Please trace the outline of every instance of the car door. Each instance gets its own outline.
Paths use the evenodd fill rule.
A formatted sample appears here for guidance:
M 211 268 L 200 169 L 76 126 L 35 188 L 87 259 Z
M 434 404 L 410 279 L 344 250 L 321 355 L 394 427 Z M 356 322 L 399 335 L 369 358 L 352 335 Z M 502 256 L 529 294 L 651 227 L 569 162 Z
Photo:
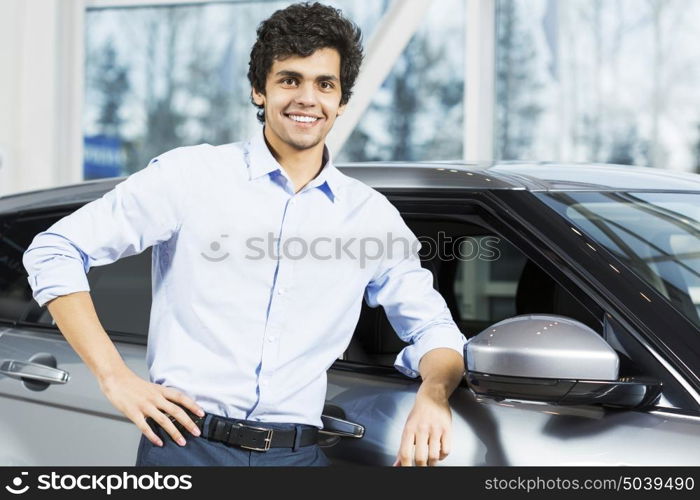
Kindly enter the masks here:
M 630 322 L 600 301 L 599 297 L 574 280 L 577 263 L 547 247 L 487 193 L 475 193 L 456 202 L 393 200 L 418 238 L 440 234 L 468 240 L 471 251 L 452 262 L 423 261 L 436 275 L 436 284 L 463 333 L 469 338 L 501 319 L 519 314 L 536 313 L 560 314 L 581 321 L 604 337 L 624 359 L 622 376 L 628 372 L 652 377 L 664 383 L 663 394 L 654 408 L 642 410 L 616 410 L 595 406 L 559 406 L 530 402 L 476 398 L 463 383 L 450 398 L 453 417 L 453 450 L 442 465 L 645 465 L 698 464 L 700 460 L 695 450 L 700 443 L 700 420 L 695 400 L 690 396 L 676 372 L 645 342 Z M 328 399 L 344 417 L 366 427 L 364 438 L 327 443 L 326 454 L 338 463 L 351 462 L 391 465 L 396 457 L 404 424 L 412 407 L 420 381 L 407 378 L 390 367 L 399 348 L 385 318 L 376 319 L 377 312 L 365 307 L 353 340 L 343 360 L 336 362 L 329 374 Z
M 39 308 L 31 295 L 21 257 L 34 235 L 44 230 L 66 213 L 44 213 L 4 216 L 0 223 L 0 344 L 0 439 L 3 445 L 0 449 L 0 464 L 20 466 L 59 465 L 133 465 L 141 432 L 116 410 L 100 392 L 96 379 L 59 332 L 45 307 Z M 98 315 L 128 366 L 146 379 L 145 343 L 150 305 L 150 250 L 140 255 L 127 258 L 110 265 L 91 269 L 88 275 L 92 295 Z

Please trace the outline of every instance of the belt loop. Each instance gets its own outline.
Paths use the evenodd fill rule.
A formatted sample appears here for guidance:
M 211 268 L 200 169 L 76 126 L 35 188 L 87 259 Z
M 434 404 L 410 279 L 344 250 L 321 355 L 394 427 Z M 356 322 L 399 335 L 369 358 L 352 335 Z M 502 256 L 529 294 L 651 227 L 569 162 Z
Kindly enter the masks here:
M 300 448 L 302 435 L 303 427 L 300 425 L 295 425 L 295 433 L 293 449 L 292 451 L 295 452 Z
M 206 438 L 209 439 L 212 437 L 213 433 L 211 430 L 212 418 L 212 414 L 206 413 L 201 425 L 201 435 Z

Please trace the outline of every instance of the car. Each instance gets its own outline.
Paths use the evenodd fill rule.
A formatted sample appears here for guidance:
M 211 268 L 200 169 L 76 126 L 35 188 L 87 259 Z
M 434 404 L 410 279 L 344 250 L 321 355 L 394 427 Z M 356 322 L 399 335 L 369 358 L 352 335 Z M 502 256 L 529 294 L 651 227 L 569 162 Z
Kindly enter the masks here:
M 338 165 L 341 171 L 364 182 L 387 196 L 422 243 L 421 264 L 433 273 L 435 288 L 443 295 L 457 325 L 466 337 L 464 379 L 450 399 L 453 424 L 451 453 L 439 465 L 700 465 L 700 253 L 700 175 L 640 167 L 582 164 L 510 162 L 390 162 Z M 21 258 L 34 236 L 62 217 L 109 191 L 124 178 L 115 178 L 0 197 L 0 440 L 1 465 L 134 465 L 140 431 L 101 394 L 96 379 L 58 331 L 48 311 L 33 300 Z M 350 346 L 329 370 L 321 446 L 334 464 L 392 465 L 396 458 L 403 428 L 421 380 L 399 373 L 392 365 L 403 345 L 381 307 L 371 308 L 365 302 Z M 97 314 L 128 366 L 147 379 L 145 354 L 151 295 L 151 249 L 87 272 Z

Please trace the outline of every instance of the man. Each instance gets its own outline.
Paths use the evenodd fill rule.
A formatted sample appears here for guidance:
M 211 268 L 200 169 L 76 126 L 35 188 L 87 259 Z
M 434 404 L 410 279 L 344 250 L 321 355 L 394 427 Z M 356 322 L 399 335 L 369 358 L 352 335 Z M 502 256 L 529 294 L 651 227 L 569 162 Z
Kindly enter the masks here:
M 395 367 L 409 376 L 423 379 L 405 427 L 395 465 L 432 465 L 450 453 L 451 412 L 447 401 L 463 374 L 463 338 L 415 253 L 374 252 L 372 261 L 331 253 L 332 242 L 377 241 L 391 237 L 412 243 L 417 241 L 386 197 L 335 169 L 323 141 L 346 106 L 362 59 L 360 30 L 337 10 L 318 4 L 296 4 L 277 12 L 259 26 L 250 61 L 251 97 L 263 126 L 249 141 L 215 147 L 207 145 L 175 149 L 162 155 L 110 191 L 37 235 L 23 258 L 37 303 L 46 305 L 64 336 L 94 373 L 106 398 L 142 431 L 136 465 L 327 465 L 329 461 L 315 442 L 326 392 L 326 371 L 348 346 L 364 297 L 371 306 L 382 305 L 398 335 L 411 344 L 398 354 Z M 147 358 L 150 382 L 137 377 L 125 364 L 96 317 L 85 274 L 90 269 L 142 251 L 153 245 L 153 292 Z M 292 252 L 290 243 L 311 247 L 311 257 Z

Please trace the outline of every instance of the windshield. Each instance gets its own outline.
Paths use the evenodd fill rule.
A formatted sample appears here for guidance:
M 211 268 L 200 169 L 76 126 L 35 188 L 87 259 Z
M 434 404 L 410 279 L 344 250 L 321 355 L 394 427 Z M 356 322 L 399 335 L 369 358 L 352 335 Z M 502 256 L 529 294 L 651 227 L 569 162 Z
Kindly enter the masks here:
M 656 289 L 693 323 L 700 328 L 700 193 L 600 192 L 568 192 L 564 193 L 537 193 L 539 198 L 569 220 L 576 227 L 613 253 L 635 273 Z

